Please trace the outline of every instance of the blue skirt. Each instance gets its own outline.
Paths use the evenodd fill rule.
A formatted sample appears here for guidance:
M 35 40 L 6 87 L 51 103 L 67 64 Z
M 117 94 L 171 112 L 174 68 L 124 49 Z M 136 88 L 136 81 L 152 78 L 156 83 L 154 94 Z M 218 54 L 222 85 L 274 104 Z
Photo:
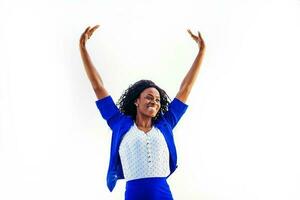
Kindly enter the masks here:
M 145 178 L 127 181 L 126 183 L 125 200 L 173 200 L 173 198 L 168 184 L 165 177 L 155 177 L 153 178 Z

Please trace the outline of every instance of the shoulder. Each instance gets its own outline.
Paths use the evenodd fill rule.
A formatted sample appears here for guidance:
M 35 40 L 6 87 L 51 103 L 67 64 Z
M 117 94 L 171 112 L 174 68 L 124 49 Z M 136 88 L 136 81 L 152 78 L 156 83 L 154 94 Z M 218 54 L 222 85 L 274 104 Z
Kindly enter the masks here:
M 124 124 L 130 124 L 132 120 L 130 116 L 126 115 L 119 110 L 111 96 L 106 96 L 106 97 L 96 100 L 95 102 L 102 116 L 107 122 L 111 129 L 121 128 Z
M 174 128 L 180 119 L 186 111 L 188 107 L 188 105 L 177 98 L 175 97 L 168 106 L 168 110 L 157 120 L 157 124 L 168 124 L 172 130 Z
M 105 97 L 100 99 L 97 99 L 95 102 L 98 107 L 101 106 L 109 104 L 115 104 L 111 96 L 109 95 Z
M 177 98 L 175 97 L 168 106 L 168 111 L 164 114 L 167 115 L 171 113 L 172 113 L 172 115 L 178 116 L 178 117 L 184 114 L 186 111 L 188 107 L 188 105 Z
M 175 97 L 171 102 L 168 107 L 171 108 L 173 108 L 184 109 L 184 110 L 188 108 L 188 104 L 187 104 L 179 99 Z

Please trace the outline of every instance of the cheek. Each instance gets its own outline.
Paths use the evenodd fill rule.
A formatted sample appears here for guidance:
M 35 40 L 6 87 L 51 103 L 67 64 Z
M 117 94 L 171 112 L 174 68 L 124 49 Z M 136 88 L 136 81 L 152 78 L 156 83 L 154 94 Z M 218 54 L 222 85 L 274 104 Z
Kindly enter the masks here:
M 159 111 L 161 109 L 161 105 L 159 103 L 158 108 Z

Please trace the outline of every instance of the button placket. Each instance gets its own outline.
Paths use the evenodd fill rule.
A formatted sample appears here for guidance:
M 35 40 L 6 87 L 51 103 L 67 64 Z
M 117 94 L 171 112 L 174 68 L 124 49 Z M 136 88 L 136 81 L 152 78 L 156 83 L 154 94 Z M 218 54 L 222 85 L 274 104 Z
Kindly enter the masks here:
M 146 140 L 147 154 L 147 160 L 148 164 L 151 164 L 152 162 L 151 150 L 150 137 L 151 136 L 147 135 Z

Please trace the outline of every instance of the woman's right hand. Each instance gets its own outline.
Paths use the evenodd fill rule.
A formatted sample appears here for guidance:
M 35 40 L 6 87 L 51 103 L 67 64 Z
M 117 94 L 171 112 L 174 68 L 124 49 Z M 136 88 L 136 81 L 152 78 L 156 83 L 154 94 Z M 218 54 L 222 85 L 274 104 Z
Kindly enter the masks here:
M 96 25 L 96 27 L 95 25 L 92 29 L 89 25 L 84 32 L 82 34 L 80 38 L 80 47 L 82 47 L 80 48 L 85 47 L 86 41 L 90 38 L 93 33 L 100 25 Z

